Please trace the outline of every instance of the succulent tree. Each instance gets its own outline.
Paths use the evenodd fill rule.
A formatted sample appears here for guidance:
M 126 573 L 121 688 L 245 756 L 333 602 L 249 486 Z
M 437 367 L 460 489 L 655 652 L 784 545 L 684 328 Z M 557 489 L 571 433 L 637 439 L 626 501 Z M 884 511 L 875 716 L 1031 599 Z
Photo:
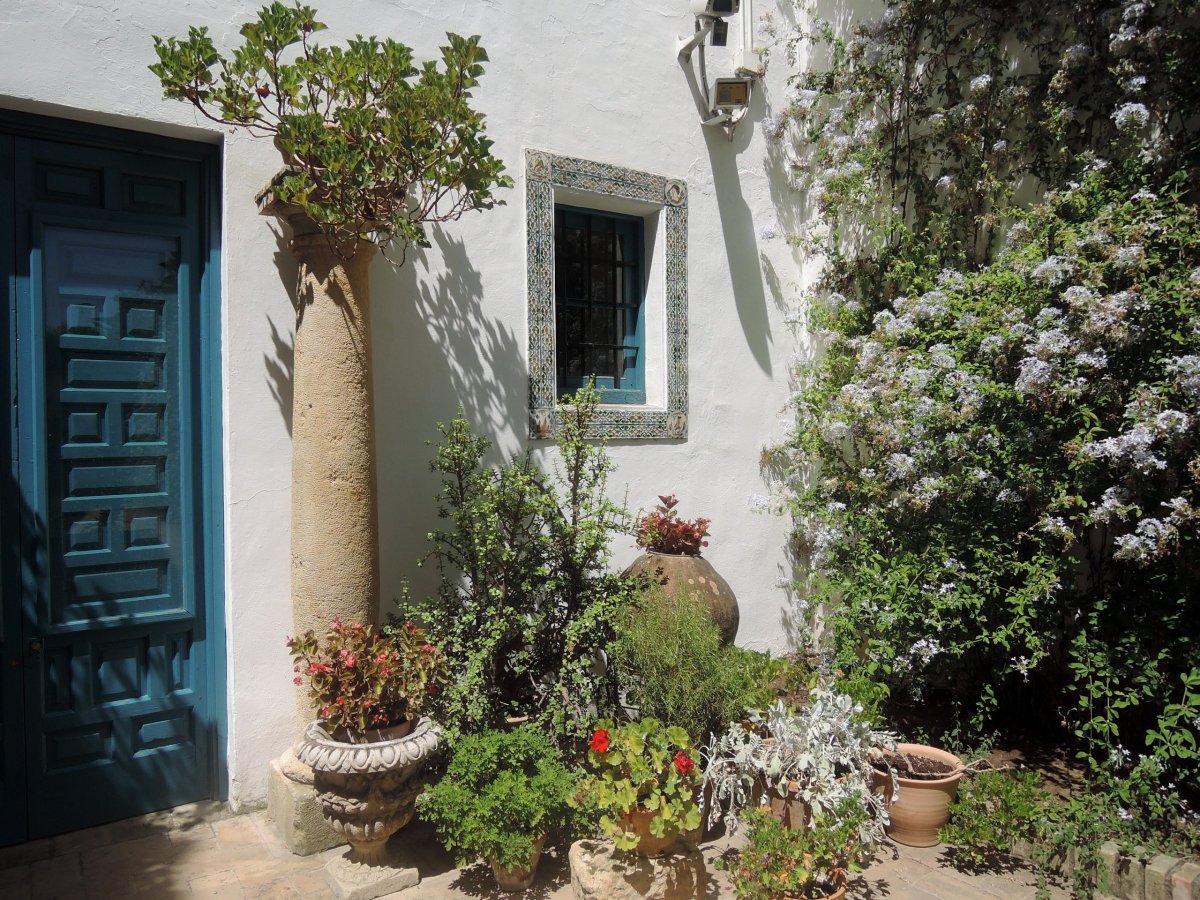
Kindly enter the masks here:
M 447 34 L 448 44 L 441 48 L 441 66 L 431 60 L 417 66 L 410 48 L 394 40 L 357 36 L 342 46 L 319 46 L 311 37 L 325 28 L 311 7 L 276 2 L 261 9 L 256 20 L 241 26 L 242 44 L 226 56 L 217 50 L 205 27 L 192 27 L 185 39 L 154 37 L 158 61 L 149 67 L 162 81 L 165 97 L 191 103 L 208 119 L 274 138 L 288 168 L 273 187 L 278 200 L 302 208 L 321 230 L 352 250 L 363 237 L 385 248 L 390 243 L 426 245 L 425 224 L 455 220 L 468 210 L 492 208 L 495 188 L 512 186 L 484 133 L 484 118 L 469 103 L 488 57 L 478 38 Z

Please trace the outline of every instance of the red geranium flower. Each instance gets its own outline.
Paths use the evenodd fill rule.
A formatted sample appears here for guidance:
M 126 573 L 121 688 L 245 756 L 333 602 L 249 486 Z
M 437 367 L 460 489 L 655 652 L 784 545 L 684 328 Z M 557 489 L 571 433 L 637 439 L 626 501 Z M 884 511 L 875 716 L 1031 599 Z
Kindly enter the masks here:
M 681 775 L 687 776 L 694 770 L 695 764 L 691 756 L 687 752 L 680 750 L 674 755 L 673 762 L 676 769 Z
M 597 729 L 593 734 L 589 742 L 590 747 L 597 752 L 602 753 L 607 752 L 610 744 L 609 735 L 607 731 L 603 729 Z

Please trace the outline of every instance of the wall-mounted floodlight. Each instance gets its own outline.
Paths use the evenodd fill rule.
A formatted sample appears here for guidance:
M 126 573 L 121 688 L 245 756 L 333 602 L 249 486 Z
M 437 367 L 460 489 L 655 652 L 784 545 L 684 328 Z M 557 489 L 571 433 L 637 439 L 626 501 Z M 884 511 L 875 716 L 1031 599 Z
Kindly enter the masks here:
M 717 78 L 714 84 L 713 97 L 713 107 L 715 111 L 729 112 L 746 109 L 749 105 L 753 79 L 740 77 L 736 78 Z
M 727 43 L 729 18 L 740 13 L 743 0 L 689 0 L 690 10 L 695 18 L 695 31 L 691 37 L 681 41 L 677 51 L 677 58 L 683 68 L 704 126 L 723 128 L 731 141 L 735 128 L 748 111 L 754 84 L 762 75 L 755 53 L 746 36 L 745 20 L 742 29 L 742 41 L 737 53 L 738 62 L 737 77 L 717 79 L 710 91 L 706 70 L 705 43 L 710 40 L 713 46 L 724 47 Z M 698 75 L 692 64 L 692 53 L 698 50 Z M 752 0 L 745 0 L 747 10 L 743 20 L 749 19 Z M 752 69 L 745 65 L 749 58 L 755 63 Z

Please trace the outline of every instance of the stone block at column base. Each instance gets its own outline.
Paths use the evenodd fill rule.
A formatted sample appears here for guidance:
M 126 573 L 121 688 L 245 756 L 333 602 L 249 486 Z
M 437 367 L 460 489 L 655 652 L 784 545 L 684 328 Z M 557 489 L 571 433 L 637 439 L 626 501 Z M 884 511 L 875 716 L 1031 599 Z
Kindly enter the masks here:
M 572 888 L 576 900 L 701 900 L 705 897 L 708 879 L 703 855 L 697 848 L 681 843 L 673 853 L 659 858 L 646 858 L 617 850 L 611 841 L 580 840 L 571 845 L 569 856 Z
M 290 749 L 282 758 L 270 761 L 268 784 L 268 816 L 273 821 L 276 831 L 291 852 L 301 856 L 308 856 L 344 844 L 345 840 L 331 829 L 325 821 L 310 778 L 308 784 L 289 777 L 284 770 L 291 764 L 300 765 L 294 759 L 288 760 Z
M 352 851 L 348 850 L 343 854 L 333 857 L 324 868 L 325 877 L 337 900 L 370 900 L 417 885 L 420 880 L 418 868 L 405 865 L 402 857 L 394 851 L 381 865 L 367 865 L 353 861 L 348 857 Z

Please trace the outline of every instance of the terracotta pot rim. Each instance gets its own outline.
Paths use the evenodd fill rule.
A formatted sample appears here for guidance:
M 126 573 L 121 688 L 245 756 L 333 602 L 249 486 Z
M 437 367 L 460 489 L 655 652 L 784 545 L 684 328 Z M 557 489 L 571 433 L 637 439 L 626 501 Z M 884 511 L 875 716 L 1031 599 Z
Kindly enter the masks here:
M 702 558 L 702 553 L 699 551 L 693 553 L 683 552 L 679 552 L 675 553 L 666 551 L 656 550 L 648 548 L 643 548 L 643 552 L 647 554 L 653 555 L 680 558 L 684 557 L 691 558 Z
M 899 785 L 918 788 L 923 787 L 937 787 L 948 786 L 959 781 L 966 770 L 961 759 L 948 751 L 928 745 L 907 743 L 897 743 L 897 752 L 929 759 L 955 766 L 955 771 L 948 775 L 937 779 L 919 779 L 909 778 L 893 773 L 888 769 L 883 769 L 872 763 L 872 768 L 882 774 L 890 775 L 895 778 Z

